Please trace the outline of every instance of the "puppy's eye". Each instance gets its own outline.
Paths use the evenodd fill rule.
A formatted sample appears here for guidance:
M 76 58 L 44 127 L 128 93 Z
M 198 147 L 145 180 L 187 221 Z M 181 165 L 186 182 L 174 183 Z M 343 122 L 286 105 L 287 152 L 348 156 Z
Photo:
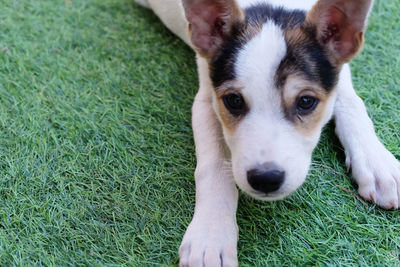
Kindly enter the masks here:
M 297 101 L 297 111 L 299 115 L 307 115 L 313 111 L 316 107 L 318 103 L 318 99 L 314 98 L 316 97 L 308 96 L 302 96 L 304 97 L 300 97 Z
M 223 99 L 222 97 L 225 106 L 229 111 L 231 113 L 234 115 L 238 116 L 244 114 L 246 111 L 246 105 L 243 98 L 240 94 L 235 94 L 233 93 L 223 96 Z

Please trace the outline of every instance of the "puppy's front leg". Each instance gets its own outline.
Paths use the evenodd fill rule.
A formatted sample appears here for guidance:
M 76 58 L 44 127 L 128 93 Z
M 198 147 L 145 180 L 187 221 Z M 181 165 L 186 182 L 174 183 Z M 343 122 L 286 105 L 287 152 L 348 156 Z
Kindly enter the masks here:
M 352 168 L 352 174 L 359 187 L 359 194 L 365 199 L 373 202 L 386 209 L 395 209 L 399 208 L 400 202 L 400 165 L 398 161 L 381 143 L 376 136 L 373 125 L 366 111 L 364 104 L 355 92 L 352 84 L 350 70 L 346 64 L 342 71 L 338 86 L 338 94 L 334 113 L 336 124 L 336 131 L 345 149 L 347 166 Z
M 212 86 L 208 76 L 208 67 L 204 60 L 199 57 L 198 61 L 200 84 L 200 88 L 193 105 L 192 116 L 193 131 L 196 147 L 197 165 L 195 173 L 196 191 L 196 202 L 194 216 L 185 234 L 179 251 L 180 259 L 180 266 L 237 266 L 236 246 L 238 237 L 238 231 L 236 221 L 236 213 L 238 194 L 231 172 L 230 166 L 225 158 L 221 128 L 212 106 Z

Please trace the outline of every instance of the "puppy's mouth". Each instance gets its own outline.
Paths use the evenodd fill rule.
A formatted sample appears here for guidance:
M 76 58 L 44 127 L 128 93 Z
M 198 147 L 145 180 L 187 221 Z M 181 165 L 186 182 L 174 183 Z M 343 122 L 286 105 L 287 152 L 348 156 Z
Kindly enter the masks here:
M 280 191 L 269 193 L 265 193 L 254 190 L 249 191 L 251 192 L 244 191 L 245 193 L 254 198 L 258 200 L 267 201 L 272 201 L 281 200 L 285 198 L 291 194 L 293 192 L 280 192 Z

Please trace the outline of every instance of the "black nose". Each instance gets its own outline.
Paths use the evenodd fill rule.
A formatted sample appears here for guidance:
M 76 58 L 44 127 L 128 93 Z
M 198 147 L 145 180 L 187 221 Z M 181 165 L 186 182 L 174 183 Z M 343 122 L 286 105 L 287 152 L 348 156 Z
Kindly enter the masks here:
M 247 177 L 248 181 L 252 188 L 258 191 L 265 193 L 270 193 L 278 190 L 282 184 L 285 178 L 285 174 L 284 170 L 274 163 L 269 162 L 259 166 L 258 167 L 247 172 Z

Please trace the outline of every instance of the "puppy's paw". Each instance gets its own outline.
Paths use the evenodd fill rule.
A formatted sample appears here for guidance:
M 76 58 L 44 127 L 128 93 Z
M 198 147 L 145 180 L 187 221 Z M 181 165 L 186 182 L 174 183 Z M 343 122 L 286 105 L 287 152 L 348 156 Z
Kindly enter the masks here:
M 203 266 L 234 267 L 238 266 L 237 255 L 237 251 L 238 229 L 234 218 L 223 219 L 197 215 L 193 219 L 186 232 L 179 250 L 180 262 L 179 266 L 192 267 Z
M 373 202 L 385 209 L 398 209 L 400 205 L 400 163 L 380 142 L 373 145 L 366 143 L 366 147 L 351 157 L 352 174 L 359 187 L 359 194 L 365 199 Z

